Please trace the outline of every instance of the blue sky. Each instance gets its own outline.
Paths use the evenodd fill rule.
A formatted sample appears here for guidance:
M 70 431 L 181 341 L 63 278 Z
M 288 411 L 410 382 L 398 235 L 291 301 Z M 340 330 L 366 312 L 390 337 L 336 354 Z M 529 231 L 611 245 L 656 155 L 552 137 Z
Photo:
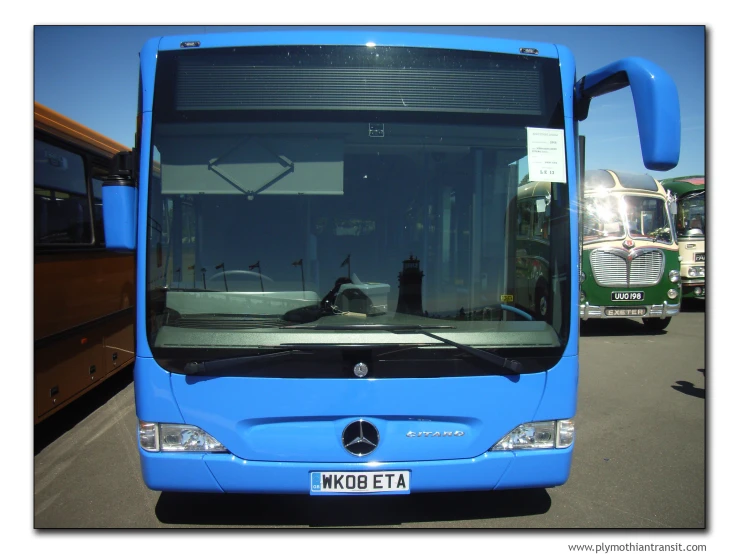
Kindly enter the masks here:
M 35 100 L 127 146 L 133 145 L 138 76 L 138 52 L 148 38 L 161 35 L 261 30 L 265 27 L 200 26 L 35 26 L 33 35 L 34 93 Z M 624 57 L 639 56 L 658 64 L 671 75 L 677 85 L 681 109 L 682 137 L 680 162 L 675 169 L 665 172 L 649 172 L 658 178 L 692 174 L 705 174 L 705 32 L 702 26 L 485 26 L 425 27 L 419 26 L 361 28 L 419 32 L 426 31 L 487 36 L 564 44 L 572 50 L 576 61 L 578 77 Z M 588 169 L 611 168 L 624 171 L 647 172 L 643 166 L 631 93 L 628 88 L 594 100 L 587 120 L 582 123 L 579 131 L 587 137 L 586 164 Z

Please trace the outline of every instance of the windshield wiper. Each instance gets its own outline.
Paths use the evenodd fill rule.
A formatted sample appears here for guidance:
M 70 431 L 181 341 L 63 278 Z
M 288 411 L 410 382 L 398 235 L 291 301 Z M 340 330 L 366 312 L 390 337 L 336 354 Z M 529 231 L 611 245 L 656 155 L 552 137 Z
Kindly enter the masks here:
M 337 344 L 294 344 L 286 345 L 289 349 L 265 354 L 199 362 L 187 362 L 182 371 L 185 375 L 204 375 L 213 374 L 224 375 L 243 374 L 244 370 L 256 364 L 260 365 L 274 361 L 284 361 L 290 358 L 312 355 L 315 351 L 331 349 L 341 350 L 350 346 Z M 382 324 L 370 325 L 357 324 L 341 326 L 310 326 L 309 329 L 322 330 L 344 330 L 348 329 L 379 330 L 400 333 L 419 333 L 449 345 L 483 360 L 490 362 L 507 370 L 512 374 L 521 374 L 522 364 L 517 360 L 505 358 L 481 349 L 459 343 L 439 336 L 427 331 L 426 329 L 454 329 L 454 326 L 435 325 L 431 326 Z M 362 344 L 361 348 L 384 346 L 388 345 L 372 345 Z
M 233 372 L 238 372 L 256 363 L 261 364 L 267 363 L 275 360 L 284 361 L 288 358 L 299 356 L 310 356 L 312 352 L 303 350 L 293 349 L 289 349 L 265 354 L 206 361 L 202 362 L 189 362 L 185 364 L 182 373 L 186 375 L 204 375 L 216 373 L 220 375 Z
M 413 332 L 425 335 L 457 348 L 465 352 L 503 368 L 508 370 L 514 374 L 520 374 L 522 369 L 522 364 L 517 360 L 505 358 L 481 349 L 459 343 L 436 335 L 427 331 L 427 329 L 454 329 L 457 327 L 446 325 L 424 325 L 382 324 L 350 324 L 348 325 L 326 325 L 304 326 L 293 326 L 293 328 L 305 328 L 313 330 L 339 331 L 342 330 L 380 330 L 394 332 Z
M 508 370 L 514 374 L 520 374 L 522 369 L 522 364 L 517 360 L 505 358 L 481 349 L 459 343 L 439 336 L 424 330 L 422 328 L 415 331 L 419 333 L 430 337 L 457 348 L 465 352 L 484 360 L 495 364 Z

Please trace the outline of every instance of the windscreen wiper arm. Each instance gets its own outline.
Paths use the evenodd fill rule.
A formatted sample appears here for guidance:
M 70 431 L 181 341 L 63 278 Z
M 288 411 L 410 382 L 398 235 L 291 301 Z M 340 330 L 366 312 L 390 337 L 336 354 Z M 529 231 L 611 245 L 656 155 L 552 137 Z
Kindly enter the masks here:
M 285 361 L 285 359 L 297 356 L 311 355 L 312 353 L 308 351 L 295 349 L 291 349 L 265 354 L 199 362 L 189 362 L 185 364 L 182 373 L 186 375 L 204 375 L 216 373 L 220 375 L 233 372 L 237 373 L 251 365 L 268 363 L 275 360 Z
M 409 325 L 397 324 L 350 324 L 348 325 L 326 325 L 304 326 L 294 326 L 294 328 L 305 328 L 313 330 L 339 331 L 344 330 L 379 330 L 395 332 L 413 332 L 425 335 L 457 348 L 472 355 L 508 370 L 514 374 L 520 374 L 522 369 L 522 364 L 517 360 L 505 358 L 489 352 L 453 341 L 428 332 L 427 329 L 455 329 L 456 327 L 449 325 L 417 325 L 413 324 Z
M 265 354 L 199 362 L 188 362 L 183 369 L 184 375 L 202 375 L 215 374 L 224 375 L 234 373 L 238 374 L 251 365 L 268 363 L 276 360 L 283 361 L 292 357 L 310 356 L 316 350 L 323 350 L 327 347 L 341 349 L 343 345 L 289 345 L 291 349 Z M 444 338 L 429 332 L 425 329 L 432 328 L 453 329 L 453 326 L 389 325 L 379 325 L 316 326 L 309 329 L 331 330 L 362 329 L 372 329 L 395 332 L 413 332 L 425 335 L 508 370 L 513 374 L 521 374 L 522 364 L 516 360 L 505 358 L 489 352 Z
M 517 360 L 505 358 L 489 352 L 470 346 L 466 345 L 447 339 L 426 331 L 423 327 L 419 326 L 415 332 L 425 335 L 457 348 L 476 357 L 495 364 L 508 370 L 514 374 L 520 374 L 522 370 L 522 364 Z

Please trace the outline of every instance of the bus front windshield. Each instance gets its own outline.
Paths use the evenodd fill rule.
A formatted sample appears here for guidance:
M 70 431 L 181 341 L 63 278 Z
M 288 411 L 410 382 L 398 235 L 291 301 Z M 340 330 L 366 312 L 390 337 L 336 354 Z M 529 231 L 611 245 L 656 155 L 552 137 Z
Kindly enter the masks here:
M 683 197 L 679 200 L 676 224 L 678 236 L 682 237 L 699 238 L 705 236 L 705 192 L 701 192 L 688 195 Z
M 630 237 L 637 239 L 646 239 L 667 244 L 672 244 L 672 231 L 670 220 L 665 201 L 660 198 L 631 195 L 625 195 L 624 200 L 625 215 Z
M 627 233 L 632 239 L 647 240 L 672 245 L 673 239 L 670 220 L 664 200 L 656 197 L 626 194 L 590 197 L 585 200 L 584 213 L 584 242 L 620 239 L 625 238 Z
M 583 237 L 585 243 L 601 240 L 611 240 L 625 237 L 624 225 L 621 206 L 618 197 L 614 196 L 597 196 L 595 197 L 586 198 L 583 211 L 584 217 Z
M 149 188 L 148 285 L 149 340 L 156 353 L 175 348 L 260 348 L 299 343 L 398 344 L 409 340 L 395 331 L 424 328 L 469 345 L 481 347 L 563 348 L 568 326 L 569 219 L 567 183 L 552 183 L 551 200 L 539 216 L 548 218 L 551 232 L 539 243 L 540 281 L 526 285 L 517 271 L 518 186 L 528 181 L 527 126 L 562 127 L 561 103 L 549 100 L 553 110 L 538 118 L 511 115 L 501 118 L 444 117 L 432 111 L 408 115 L 386 111 L 374 115 L 346 109 L 337 116 L 327 111 L 296 114 L 274 111 L 268 116 L 211 110 L 184 117 L 164 108 L 154 111 L 151 160 L 160 173 L 151 175 Z M 546 294 L 550 309 L 545 316 L 532 309 L 536 294 Z M 170 81 L 157 82 L 161 89 L 178 89 Z M 164 78 L 172 76 L 163 56 Z

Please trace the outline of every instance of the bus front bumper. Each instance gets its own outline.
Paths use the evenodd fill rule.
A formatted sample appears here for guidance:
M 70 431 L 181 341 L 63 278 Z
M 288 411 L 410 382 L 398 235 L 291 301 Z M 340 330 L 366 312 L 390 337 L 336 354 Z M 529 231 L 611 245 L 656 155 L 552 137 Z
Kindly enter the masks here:
M 616 318 L 645 317 L 664 319 L 668 317 L 676 316 L 680 310 L 680 303 L 674 304 L 670 304 L 666 301 L 659 305 L 635 306 L 593 306 L 586 302 L 580 305 L 580 318 L 583 320 L 605 318 L 609 319 Z M 638 313 L 633 310 L 641 310 L 642 313 Z M 612 312 L 607 314 L 607 310 Z
M 683 298 L 700 299 L 705 301 L 705 279 L 689 279 L 683 278 L 682 283 L 682 290 Z
M 150 489 L 162 491 L 287 494 L 311 494 L 311 472 L 373 471 L 406 471 L 410 472 L 408 493 L 427 492 L 487 490 L 552 487 L 564 484 L 569 476 L 574 444 L 566 448 L 521 451 L 487 452 L 473 459 L 413 462 L 371 463 L 302 463 L 246 461 L 231 454 L 167 453 L 152 453 L 140 450 L 142 471 L 145 482 Z M 348 491 L 336 494 L 389 494 L 381 492 L 365 493 Z

